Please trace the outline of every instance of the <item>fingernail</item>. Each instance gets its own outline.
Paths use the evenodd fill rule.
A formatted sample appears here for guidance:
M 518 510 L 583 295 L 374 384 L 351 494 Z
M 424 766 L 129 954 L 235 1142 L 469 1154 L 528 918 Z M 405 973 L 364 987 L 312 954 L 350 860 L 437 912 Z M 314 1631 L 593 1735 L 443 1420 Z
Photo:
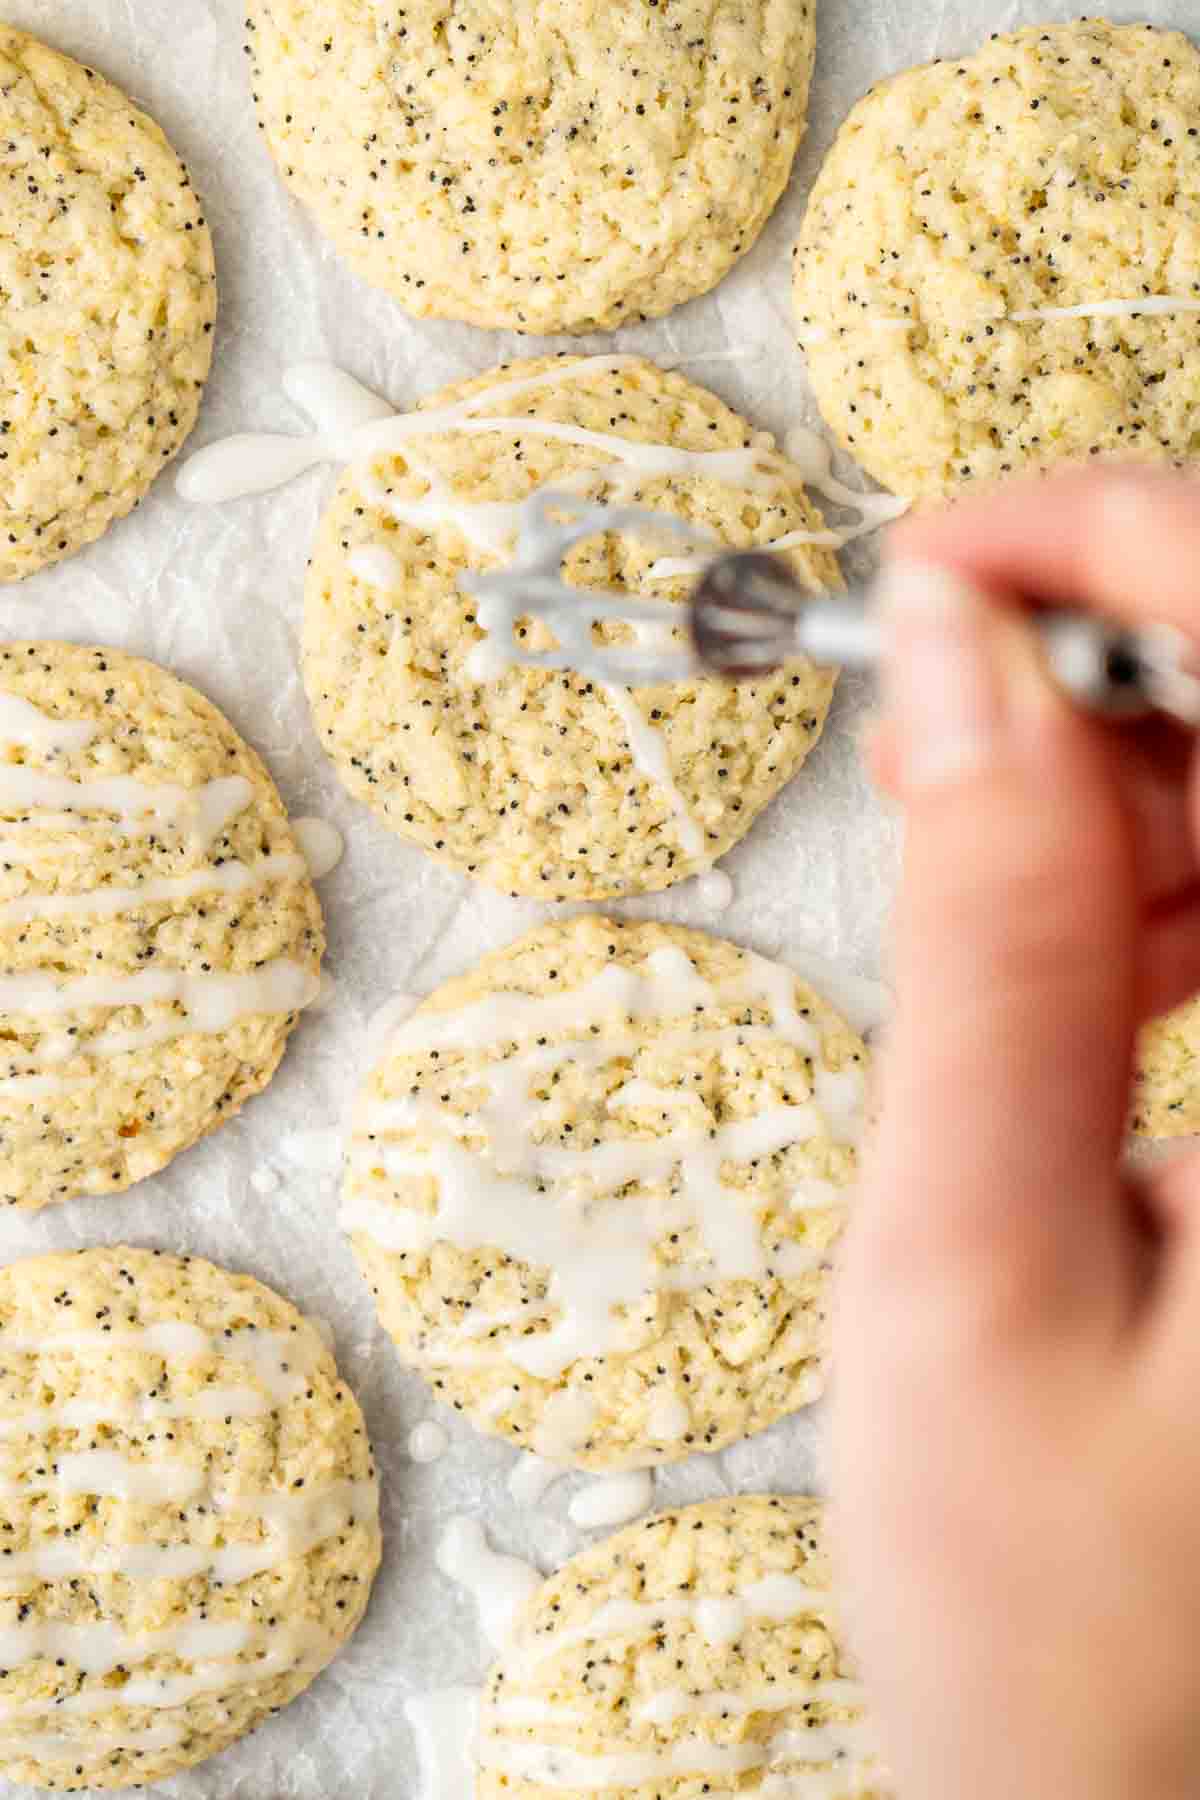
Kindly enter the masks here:
M 990 602 L 954 571 L 938 566 L 897 561 L 886 569 L 879 592 L 885 651 L 885 702 L 897 733 L 903 786 L 930 786 L 957 781 L 988 766 L 1006 726 L 1008 673 L 1004 639 L 1013 629 Z

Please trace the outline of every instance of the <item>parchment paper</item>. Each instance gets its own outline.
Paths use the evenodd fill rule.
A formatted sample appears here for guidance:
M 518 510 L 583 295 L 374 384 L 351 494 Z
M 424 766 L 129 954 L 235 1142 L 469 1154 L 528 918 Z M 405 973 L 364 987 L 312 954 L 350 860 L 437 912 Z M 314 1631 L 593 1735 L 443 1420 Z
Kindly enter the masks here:
M 161 662 L 209 694 L 265 756 L 292 811 L 333 820 L 347 836 L 347 857 L 323 886 L 335 988 L 329 1008 L 305 1018 L 276 1082 L 242 1117 L 127 1196 L 74 1202 L 30 1220 L 0 1220 L 0 1257 L 125 1240 L 205 1256 L 255 1274 L 334 1326 L 340 1363 L 364 1405 L 381 1472 L 386 1554 L 367 1619 L 349 1649 L 307 1695 L 226 1755 L 151 1792 L 194 1800 L 409 1800 L 419 1791 L 415 1750 L 400 1708 L 406 1694 L 481 1677 L 486 1662 L 468 1597 L 438 1574 L 430 1556 L 440 1520 L 462 1510 L 483 1516 L 496 1544 L 550 1568 L 585 1541 L 564 1519 L 572 1483 L 555 1489 L 536 1521 L 521 1517 L 504 1484 L 515 1453 L 434 1407 L 419 1380 L 401 1372 L 335 1222 L 337 1122 L 366 1064 L 366 1023 L 390 991 L 424 992 L 545 917 L 545 909 L 495 897 L 402 845 L 347 798 L 324 760 L 310 725 L 295 664 L 304 562 L 332 475 L 319 471 L 276 495 L 215 510 L 189 509 L 164 478 L 140 510 L 84 555 L 0 595 L 0 634 L 114 643 Z M 526 340 L 451 325 L 419 324 L 346 272 L 279 185 L 252 118 L 238 0 L 5 0 L 4 17 L 101 69 L 154 114 L 188 162 L 215 231 L 223 302 L 214 373 L 193 448 L 239 428 L 302 429 L 280 391 L 281 368 L 300 357 L 333 359 L 403 406 L 430 388 L 541 348 L 578 348 L 579 339 Z M 655 325 L 620 332 L 615 345 L 668 360 L 736 350 L 741 356 L 685 369 L 771 431 L 817 421 L 790 326 L 789 257 L 811 180 L 843 114 L 870 82 L 919 60 L 973 50 L 988 32 L 1075 14 L 1067 0 L 820 0 L 819 53 L 809 132 L 790 190 L 759 245 L 717 292 Z M 826 736 L 804 772 L 724 865 L 737 887 L 733 907 L 717 916 L 687 888 L 627 909 L 710 928 L 818 975 L 833 1000 L 874 1011 L 882 932 L 896 867 L 897 828 L 865 783 L 855 746 L 869 697 L 862 682 L 844 680 Z M 767 1488 L 798 1491 L 820 1482 L 819 1419 L 810 1414 L 717 1457 L 697 1458 L 657 1478 L 662 1504 Z M 1118 19 L 1200 27 L 1198 0 L 1148 0 L 1108 9 Z M 452 1437 L 450 1452 L 432 1468 L 412 1465 L 404 1448 L 412 1425 L 441 1416 Z M 267 1169 L 282 1178 L 274 1193 L 251 1185 Z

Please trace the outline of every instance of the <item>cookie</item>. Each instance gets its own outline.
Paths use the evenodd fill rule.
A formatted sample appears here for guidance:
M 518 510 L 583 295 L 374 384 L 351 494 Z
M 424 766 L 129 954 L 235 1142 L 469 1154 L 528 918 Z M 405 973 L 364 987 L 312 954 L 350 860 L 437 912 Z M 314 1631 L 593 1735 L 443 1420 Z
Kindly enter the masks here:
M 618 22 L 606 0 L 541 0 L 534 12 L 495 7 L 490 0 L 459 0 L 453 9 L 423 0 L 386 12 L 366 0 L 253 0 L 247 9 L 248 49 L 261 126 L 284 179 L 355 269 L 414 313 L 533 333 L 613 329 L 623 321 L 659 315 L 711 288 L 754 243 L 786 185 L 804 127 L 814 51 L 814 0 L 686 0 L 622 7 Z
M 0 1204 L 32 1210 L 80 1193 L 113 1193 L 162 1168 L 175 1154 L 239 1110 L 272 1077 L 300 1009 L 316 997 L 323 942 L 321 911 L 281 801 L 263 765 L 210 703 L 157 666 L 110 649 L 47 642 L 0 644 Z
M 37 1257 L 0 1269 L 0 1770 L 10 1781 L 63 1790 L 122 1787 L 162 1780 L 230 1745 L 300 1693 L 339 1651 L 361 1620 L 380 1555 L 377 1484 L 362 1416 L 317 1328 L 269 1288 L 199 1260 L 119 1247 Z
M 831 1257 L 844 1220 L 863 1112 L 866 1053 L 860 1039 L 788 969 L 696 931 L 589 917 L 542 927 L 433 994 L 396 1034 L 356 1108 L 341 1217 L 399 1355 L 477 1426 L 560 1462 L 602 1471 L 643 1467 L 726 1446 L 814 1400 L 821 1391 Z
M 1131 1127 L 1138 1135 L 1156 1140 L 1200 1134 L 1200 1001 L 1192 1001 L 1149 1026 L 1142 1034 L 1138 1052 Z
M 788 553 L 798 577 L 813 591 L 839 584 L 837 565 L 799 472 L 714 395 L 639 358 L 538 359 L 451 387 L 411 414 L 372 428 L 382 449 L 346 474 L 323 520 L 309 576 L 303 646 L 304 677 L 319 734 L 347 786 L 397 832 L 500 890 L 544 899 L 597 899 L 662 889 L 710 865 L 744 835 L 761 809 L 796 772 L 819 737 L 835 684 L 832 672 L 800 662 L 749 684 L 697 678 L 632 692 L 604 680 L 572 650 L 555 657 L 556 635 L 542 617 L 517 620 L 515 635 L 484 634 L 478 598 L 461 585 L 479 571 L 512 561 L 536 498 L 565 488 L 582 502 L 636 503 L 741 549 L 801 539 Z M 694 563 L 662 538 L 626 530 L 596 536 L 572 550 L 563 567 L 573 585 L 661 603 L 668 619 L 694 586 Z M 607 621 L 597 629 L 605 645 L 635 648 L 631 627 Z M 542 652 L 551 666 L 528 666 Z
M 477 1800 L 550 1800 L 565 1793 L 601 1792 L 610 1800 L 690 1800 L 706 1794 L 793 1794 L 813 1800 L 883 1800 L 892 1792 L 834 1616 L 823 1505 L 808 1498 L 740 1497 L 695 1505 L 641 1522 L 571 1560 L 530 1600 L 485 1687 L 478 1745 Z
M 813 190 L 795 259 L 795 301 L 821 412 L 846 448 L 882 484 L 905 496 L 935 497 L 1060 462 L 1113 454 L 1166 462 L 1194 459 L 1200 350 L 1200 51 L 1181 33 L 1083 20 L 994 36 L 976 56 L 911 69 L 871 90 L 850 114 Z
M 186 171 L 157 125 L 97 73 L 6 25 L 0 25 L 0 158 L 4 173 L 0 220 L 4 305 L 0 321 L 0 581 L 14 582 L 84 547 L 137 505 L 193 427 L 210 364 L 216 292 L 211 236 Z

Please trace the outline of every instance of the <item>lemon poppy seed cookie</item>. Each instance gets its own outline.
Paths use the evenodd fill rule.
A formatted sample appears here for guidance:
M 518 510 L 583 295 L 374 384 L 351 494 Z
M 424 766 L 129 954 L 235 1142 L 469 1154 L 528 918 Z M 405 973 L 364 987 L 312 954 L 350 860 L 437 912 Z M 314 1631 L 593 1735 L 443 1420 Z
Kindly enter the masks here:
M 319 905 L 281 801 L 262 763 L 209 702 L 158 667 L 113 650 L 49 642 L 0 644 L 0 1204 L 32 1209 L 82 1193 L 115 1192 L 162 1168 L 172 1156 L 237 1111 L 273 1074 L 300 1009 L 316 996 L 324 937 Z
M 1068 459 L 1114 454 L 1169 461 L 1195 458 L 1200 366 L 1200 51 L 1180 33 L 1082 19 L 993 37 L 977 55 L 912 69 L 873 88 L 851 113 L 814 186 L 795 260 L 795 299 L 814 386 L 824 416 L 850 452 L 882 483 L 905 496 L 934 497 Z
M 497 8 L 490 0 L 414 0 L 398 10 L 367 0 L 253 0 L 246 13 L 253 84 L 264 134 L 287 184 L 360 274 L 395 295 L 412 313 L 537 333 L 615 328 L 623 320 L 660 314 L 712 287 L 754 242 L 785 187 L 804 127 L 813 56 L 815 0 L 686 0 L 622 7 L 618 24 L 609 0 L 547 0 Z
M 798 577 L 813 591 L 839 583 L 837 564 L 798 470 L 715 396 L 636 357 L 540 359 L 454 386 L 411 413 L 369 429 L 381 448 L 345 475 L 321 525 L 308 583 L 303 652 L 304 678 L 321 738 L 348 787 L 400 834 L 501 890 L 547 899 L 594 899 L 662 889 L 710 865 L 744 835 L 760 810 L 799 768 L 820 735 L 835 683 L 831 672 L 798 662 L 748 685 L 701 678 L 631 692 L 590 667 L 588 648 L 636 645 L 628 624 L 603 620 L 582 655 L 553 648 L 561 641 L 543 617 L 517 619 L 506 633 L 490 630 L 469 583 L 479 572 L 512 565 L 531 504 L 555 490 L 615 508 L 631 501 L 740 549 L 784 542 Z M 693 586 L 695 562 L 654 536 L 625 529 L 598 534 L 570 551 L 563 568 L 572 585 L 661 604 L 668 621 Z
M 298 1695 L 339 1651 L 361 1619 L 380 1556 L 377 1483 L 361 1414 L 317 1328 L 269 1288 L 206 1263 L 127 1247 L 37 1257 L 0 1269 L 0 1771 L 12 1781 L 65 1790 L 148 1785 L 223 1749 Z
M 478 1744 L 477 1800 L 552 1800 L 564 1794 L 601 1793 L 608 1800 L 698 1800 L 706 1794 L 792 1795 L 810 1800 L 884 1800 L 895 1791 L 874 1746 L 863 1694 L 842 1643 L 836 1619 L 822 1503 L 812 1499 L 753 1496 L 705 1503 L 645 1520 L 571 1560 L 532 1597 L 485 1685 Z
M 0 25 L 0 229 L 4 298 L 0 329 L 0 581 L 15 581 L 89 544 L 136 505 L 191 431 L 210 364 L 216 293 L 211 237 L 186 172 L 158 126 L 99 75 L 9 26 Z
M 1191 1001 L 1145 1028 L 1139 1041 L 1131 1127 L 1138 1135 L 1153 1139 L 1165 1139 L 1200 1134 L 1200 1001 Z
M 355 1114 L 342 1218 L 398 1354 L 478 1426 L 558 1461 L 596 1469 L 638 1468 L 723 1446 L 814 1400 L 821 1391 L 829 1272 L 853 1177 L 863 1108 L 865 1049 L 855 1034 L 786 968 L 694 931 L 591 917 L 541 928 L 435 993 L 398 1032 L 368 1083 Z

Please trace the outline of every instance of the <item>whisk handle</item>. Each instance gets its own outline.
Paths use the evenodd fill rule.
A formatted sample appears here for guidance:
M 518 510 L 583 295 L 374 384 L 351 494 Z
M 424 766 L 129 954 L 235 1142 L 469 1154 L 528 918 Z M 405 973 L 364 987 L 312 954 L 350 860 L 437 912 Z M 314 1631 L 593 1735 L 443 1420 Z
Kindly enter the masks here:
M 874 672 L 881 660 L 882 642 L 878 608 L 866 591 L 813 595 L 801 585 L 782 558 L 761 552 L 746 552 L 715 558 L 692 598 L 692 637 L 702 666 L 738 680 L 760 676 L 799 656 L 822 665 Z M 1190 646 L 1177 632 L 1158 626 L 1135 631 L 1083 612 L 1050 610 L 1032 614 L 1031 623 L 1040 636 L 1049 668 L 1061 688 L 1083 708 L 1104 717 L 1122 719 L 1162 711 L 1194 728 L 1200 725 L 1200 671 Z

